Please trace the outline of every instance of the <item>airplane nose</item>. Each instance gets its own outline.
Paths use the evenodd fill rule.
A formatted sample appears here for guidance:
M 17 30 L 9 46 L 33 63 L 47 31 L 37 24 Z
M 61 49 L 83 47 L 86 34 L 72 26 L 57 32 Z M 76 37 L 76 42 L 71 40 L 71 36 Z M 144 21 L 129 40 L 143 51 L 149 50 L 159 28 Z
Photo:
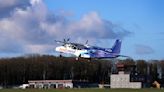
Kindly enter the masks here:
M 55 49 L 56 51 L 60 51 L 60 47 L 56 47 Z

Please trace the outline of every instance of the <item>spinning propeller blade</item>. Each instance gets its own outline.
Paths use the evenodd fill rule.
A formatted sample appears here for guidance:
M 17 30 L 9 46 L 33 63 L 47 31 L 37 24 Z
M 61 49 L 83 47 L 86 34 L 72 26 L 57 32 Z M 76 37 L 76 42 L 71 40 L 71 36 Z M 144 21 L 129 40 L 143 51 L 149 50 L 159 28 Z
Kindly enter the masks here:
M 62 39 L 64 40 L 62 41 L 55 40 L 56 43 L 60 43 L 67 44 L 69 42 L 70 38 L 66 39 Z

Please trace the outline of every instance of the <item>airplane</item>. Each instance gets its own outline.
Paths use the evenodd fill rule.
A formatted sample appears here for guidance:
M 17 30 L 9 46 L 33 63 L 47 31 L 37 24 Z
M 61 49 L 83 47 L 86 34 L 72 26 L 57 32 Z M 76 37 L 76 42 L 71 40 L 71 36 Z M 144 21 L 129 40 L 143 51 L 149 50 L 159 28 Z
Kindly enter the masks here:
M 56 47 L 55 51 L 56 50 L 58 52 L 62 53 L 66 53 L 74 55 L 77 57 L 77 61 L 81 56 L 81 58 L 90 59 L 94 58 L 99 59 L 104 59 L 108 58 L 107 59 L 120 57 L 123 56 L 121 57 L 125 57 L 127 56 L 120 55 L 121 44 L 122 42 L 121 40 L 117 39 L 114 44 L 112 48 L 105 48 L 94 46 L 92 46 L 88 45 L 88 41 L 87 40 L 86 44 L 74 43 L 69 42 L 70 39 L 64 39 L 64 41 L 60 41 L 54 40 L 58 43 L 62 43 L 64 45 Z

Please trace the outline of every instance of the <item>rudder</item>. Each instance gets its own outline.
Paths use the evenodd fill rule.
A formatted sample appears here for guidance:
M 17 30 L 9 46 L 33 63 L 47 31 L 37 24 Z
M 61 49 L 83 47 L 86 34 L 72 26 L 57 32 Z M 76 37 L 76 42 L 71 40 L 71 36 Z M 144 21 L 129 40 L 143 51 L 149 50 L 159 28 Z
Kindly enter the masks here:
M 121 40 L 117 39 L 115 42 L 115 43 L 111 49 L 113 54 L 114 53 L 119 54 L 121 49 L 121 42 L 122 44 Z

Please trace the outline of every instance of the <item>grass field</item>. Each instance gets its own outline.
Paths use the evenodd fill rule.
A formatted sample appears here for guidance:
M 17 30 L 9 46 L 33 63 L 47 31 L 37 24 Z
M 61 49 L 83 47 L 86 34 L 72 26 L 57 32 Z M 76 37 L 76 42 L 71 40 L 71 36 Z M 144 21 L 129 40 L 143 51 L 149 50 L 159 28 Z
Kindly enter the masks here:
M 26 90 L 20 89 L 0 89 L 0 92 L 164 92 L 164 89 L 24 89 Z

